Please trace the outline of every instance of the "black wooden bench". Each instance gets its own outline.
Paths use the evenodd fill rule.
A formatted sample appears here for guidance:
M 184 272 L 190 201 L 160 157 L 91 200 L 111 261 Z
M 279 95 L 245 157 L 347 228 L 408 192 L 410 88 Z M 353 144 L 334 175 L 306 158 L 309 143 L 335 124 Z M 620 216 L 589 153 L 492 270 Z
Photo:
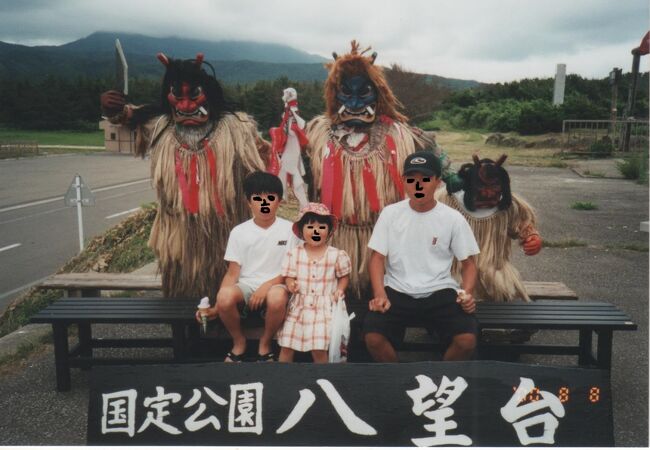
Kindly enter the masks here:
M 57 390 L 62 391 L 70 390 L 70 368 L 104 364 L 135 364 L 144 363 L 197 361 L 189 351 L 189 343 L 198 337 L 198 326 L 194 318 L 197 303 L 197 299 L 119 298 L 64 298 L 55 302 L 32 317 L 31 323 L 50 323 L 53 327 Z M 580 331 L 577 345 L 510 344 L 508 348 L 520 354 L 578 355 L 578 365 L 609 369 L 611 365 L 613 330 L 636 330 L 637 326 L 626 314 L 611 304 L 600 302 L 574 302 L 547 300 L 539 300 L 532 303 L 517 302 L 509 303 L 479 303 L 476 312 L 481 328 L 504 328 L 570 330 Z M 167 324 L 171 326 L 172 337 L 165 339 L 93 339 L 90 325 L 104 323 L 121 324 L 144 323 Z M 102 359 L 93 357 L 93 348 L 116 348 L 166 347 L 173 349 L 173 357 L 167 360 L 135 359 Z M 72 325 L 78 326 L 79 344 L 70 351 L 68 344 L 68 328 Z M 592 350 L 593 333 L 597 335 L 595 356 Z M 494 345 L 481 343 L 481 347 Z
M 187 347 L 187 329 L 189 324 L 193 323 L 197 303 L 196 299 L 124 298 L 62 298 L 30 318 L 31 323 L 52 323 L 57 384 L 57 390 L 66 391 L 70 389 L 70 367 L 88 368 L 92 365 L 104 364 L 147 363 L 170 362 L 170 359 L 127 359 L 101 359 L 93 357 L 93 348 L 170 348 L 174 351 L 171 361 L 180 362 L 185 358 Z M 91 328 L 92 324 L 170 324 L 172 334 L 172 338 L 144 338 L 98 339 L 93 338 Z M 78 344 L 69 350 L 68 339 L 68 327 L 76 325 L 78 332 Z
M 492 355 L 499 353 L 518 356 L 525 354 L 552 355 L 571 355 L 578 356 L 578 366 L 592 366 L 609 370 L 611 366 L 613 331 L 628 330 L 636 330 L 637 326 L 626 314 L 615 306 L 606 302 L 539 300 L 532 302 L 489 303 L 485 302 L 477 303 L 476 315 L 481 329 L 562 330 L 578 331 L 578 342 L 573 345 L 559 345 L 524 343 L 490 342 L 480 341 L 478 351 L 480 357 L 481 353 Z M 406 342 L 400 350 L 405 351 L 429 351 L 438 348 L 438 344 L 429 342 Z M 596 338 L 596 353 L 592 351 L 594 334 Z M 425 324 L 410 324 L 415 327 L 425 327 Z

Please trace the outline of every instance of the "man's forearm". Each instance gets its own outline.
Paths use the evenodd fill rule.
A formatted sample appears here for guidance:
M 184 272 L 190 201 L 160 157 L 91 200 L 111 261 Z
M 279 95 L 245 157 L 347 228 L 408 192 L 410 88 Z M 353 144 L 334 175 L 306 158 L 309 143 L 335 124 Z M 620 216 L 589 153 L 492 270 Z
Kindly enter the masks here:
M 471 256 L 461 262 L 461 272 L 462 284 L 461 286 L 463 290 L 468 293 L 473 294 L 474 289 L 477 281 L 478 273 L 475 258 L 474 256 Z
M 222 280 L 221 287 L 226 287 L 233 286 L 237 283 L 238 279 L 238 277 L 233 276 L 235 275 L 230 274 L 227 272 Z
M 373 291 L 374 297 L 386 297 L 384 282 L 385 264 L 385 257 L 377 252 L 373 251 L 369 263 L 369 275 Z

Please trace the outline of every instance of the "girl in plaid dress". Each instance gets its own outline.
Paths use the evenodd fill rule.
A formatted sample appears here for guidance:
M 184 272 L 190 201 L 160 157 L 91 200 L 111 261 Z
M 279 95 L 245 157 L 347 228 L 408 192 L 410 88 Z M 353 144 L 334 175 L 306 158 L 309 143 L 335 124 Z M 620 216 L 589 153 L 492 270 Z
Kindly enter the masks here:
M 293 226 L 293 232 L 305 241 L 288 252 L 284 260 L 282 270 L 287 288 L 293 295 L 290 301 L 286 318 L 283 327 L 278 335 L 278 343 L 281 348 L 279 362 L 292 362 L 295 351 L 305 352 L 309 350 L 315 363 L 324 363 L 328 362 L 328 349 L 330 338 L 330 328 L 332 305 L 338 301 L 343 301 L 344 292 L 348 284 L 351 267 L 350 259 L 346 252 L 328 245 L 329 239 L 336 228 L 337 220 L 324 205 L 317 203 L 308 203 L 300 212 L 298 219 Z

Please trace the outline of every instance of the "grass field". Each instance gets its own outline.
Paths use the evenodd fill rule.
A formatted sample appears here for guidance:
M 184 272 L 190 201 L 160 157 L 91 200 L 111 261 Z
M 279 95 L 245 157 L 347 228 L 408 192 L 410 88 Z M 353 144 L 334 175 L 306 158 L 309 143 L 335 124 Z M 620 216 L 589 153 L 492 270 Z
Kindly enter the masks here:
M 517 148 L 484 144 L 490 133 L 483 134 L 477 131 L 439 131 L 435 132 L 437 142 L 450 157 L 454 166 L 472 161 L 472 154 L 477 152 L 481 158 L 490 158 L 495 160 L 504 153 L 508 155 L 507 163 L 511 165 L 518 165 L 544 167 L 556 167 L 563 168 L 569 165 L 559 156 L 560 148 Z M 549 134 L 536 136 L 536 140 L 541 140 L 555 135 Z
M 4 128 L 0 128 L 0 142 L 23 141 L 36 141 L 40 145 L 47 145 L 102 146 L 104 145 L 103 130 L 91 131 L 78 131 L 56 130 L 47 131 L 39 130 L 21 130 Z
M 454 167 L 467 162 L 471 162 L 473 153 L 478 152 L 481 158 L 488 158 L 496 160 L 503 152 L 509 156 L 506 164 L 545 167 L 556 167 L 561 168 L 568 167 L 567 163 L 559 157 L 560 148 L 551 148 L 537 147 L 531 148 L 498 146 L 485 144 L 486 138 L 494 133 L 480 129 L 457 129 L 451 126 L 448 121 L 436 118 L 417 125 L 426 130 L 432 130 L 436 135 L 437 142 L 450 157 Z M 513 137 L 528 142 L 539 142 L 551 138 L 560 139 L 561 133 L 550 133 L 532 136 L 522 136 L 517 133 L 500 133 L 507 137 Z

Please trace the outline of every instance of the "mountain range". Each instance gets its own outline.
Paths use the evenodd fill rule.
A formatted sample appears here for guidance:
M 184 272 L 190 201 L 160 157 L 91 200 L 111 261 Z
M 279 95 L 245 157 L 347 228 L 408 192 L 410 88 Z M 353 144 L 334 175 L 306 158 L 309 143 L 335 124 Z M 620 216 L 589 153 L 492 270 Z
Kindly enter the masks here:
M 129 77 L 160 78 L 163 72 L 161 65 L 155 56 L 160 51 L 173 58 L 194 58 L 198 52 L 204 53 L 206 60 L 214 66 L 217 78 L 226 83 L 248 83 L 260 80 L 272 80 L 283 76 L 296 81 L 323 81 L 327 74 L 324 64 L 328 59 L 286 45 L 247 41 L 208 41 L 175 37 L 161 38 L 135 34 L 108 32 L 96 32 L 84 38 L 58 46 L 29 46 L 0 42 L 0 78 L 11 79 L 39 79 L 49 75 L 65 77 L 113 77 L 115 72 L 115 39 L 119 39 L 129 65 Z M 426 77 L 454 90 L 478 86 L 477 81 L 446 78 L 430 74 Z

